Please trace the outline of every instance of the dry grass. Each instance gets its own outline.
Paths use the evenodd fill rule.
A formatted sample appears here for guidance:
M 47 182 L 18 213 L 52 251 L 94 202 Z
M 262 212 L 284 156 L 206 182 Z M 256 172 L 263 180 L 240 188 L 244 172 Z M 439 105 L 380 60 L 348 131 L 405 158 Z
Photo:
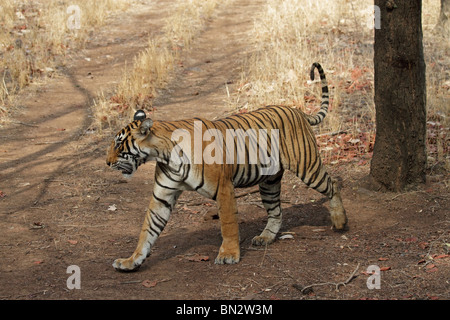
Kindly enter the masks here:
M 325 162 L 334 164 L 343 161 L 359 161 L 362 165 L 370 159 L 375 136 L 375 109 L 373 97 L 373 82 L 374 78 L 373 65 L 373 0 L 325 0 L 321 1 L 303 0 L 268 0 L 263 14 L 255 19 L 253 33 L 255 52 L 244 64 L 238 91 L 228 96 L 228 104 L 233 111 L 246 112 L 268 104 L 291 105 L 310 113 L 316 112 L 320 104 L 320 85 L 309 81 L 309 67 L 315 60 L 322 64 L 326 72 L 331 92 L 330 111 L 325 120 L 317 129 L 318 139 Z M 448 41 L 443 41 L 442 37 L 432 33 L 439 14 L 439 0 L 423 0 L 424 47 L 427 66 L 428 107 L 429 119 L 436 121 L 432 129 L 438 128 L 434 140 L 430 141 L 431 165 L 438 161 L 443 161 L 448 167 L 449 159 L 448 111 L 450 105 L 449 88 L 449 68 Z
M 346 1 L 325 1 L 289 0 L 285 1 L 269 0 L 263 15 L 255 21 L 254 36 L 257 52 L 247 62 L 244 68 L 246 72 L 242 75 L 242 83 L 234 104 L 237 108 L 244 107 L 250 110 L 269 104 L 282 104 L 293 105 L 312 112 L 320 98 L 320 86 L 316 83 L 309 83 L 309 69 L 313 61 L 321 62 L 328 76 L 333 98 L 332 109 L 336 112 L 346 101 L 345 93 L 373 78 L 373 65 L 371 49 L 373 32 L 367 26 L 367 9 L 370 5 L 370 1 L 359 1 L 359 5 Z M 336 132 L 339 128 L 341 122 L 328 116 L 326 126 Z M 367 83 L 366 91 L 369 96 L 373 90 Z M 367 103 L 368 113 L 373 113 L 372 106 Z
M 424 52 L 427 65 L 427 111 L 428 123 L 427 121 L 428 133 L 427 139 L 428 145 L 428 163 L 431 173 L 446 173 L 450 172 L 450 79 L 450 35 L 444 36 L 436 31 L 435 27 L 438 21 L 440 6 L 440 1 L 434 0 L 423 0 L 423 8 Z
M 189 48 L 193 39 L 203 27 L 206 21 L 212 16 L 217 5 L 227 1 L 209 0 L 182 0 L 178 5 L 175 13 L 169 17 L 164 28 L 165 35 L 172 47 L 185 47 Z
M 173 67 L 176 56 L 175 51 L 168 49 L 170 48 L 159 40 L 149 40 L 148 47 L 137 55 L 134 59 L 131 69 L 124 70 L 124 75 L 120 81 L 112 96 L 108 96 L 103 93 L 94 101 L 93 110 L 95 123 L 95 127 L 101 131 L 105 127 L 115 128 L 117 125 L 121 125 L 123 121 L 129 121 L 131 115 L 139 108 L 147 110 L 152 110 L 152 102 L 157 93 L 157 89 L 163 88 L 167 80 L 169 74 Z
M 162 35 L 156 38 L 150 39 L 147 48 L 136 56 L 132 66 L 124 72 L 124 76 L 112 96 L 101 94 L 94 104 L 93 109 L 95 126 L 100 132 L 105 128 L 115 128 L 128 122 L 137 109 L 152 111 L 153 98 L 157 95 L 158 90 L 164 87 L 174 66 L 180 58 L 181 51 L 189 48 L 194 37 L 201 31 L 208 19 L 210 19 L 219 2 L 224 6 L 224 1 L 214 0 L 180 0 L 174 11 L 165 22 Z
M 64 63 L 64 55 L 70 50 L 76 50 L 83 47 L 90 31 L 104 23 L 106 18 L 114 12 L 124 10 L 129 7 L 131 1 L 123 0 L 74 0 L 69 2 L 54 0 L 39 1 L 25 0 L 3 0 L 0 4 L 0 107 L 0 113 L 6 113 L 15 95 L 23 88 L 45 75 L 51 75 L 57 66 Z M 72 6 L 77 6 L 78 11 L 68 10 Z

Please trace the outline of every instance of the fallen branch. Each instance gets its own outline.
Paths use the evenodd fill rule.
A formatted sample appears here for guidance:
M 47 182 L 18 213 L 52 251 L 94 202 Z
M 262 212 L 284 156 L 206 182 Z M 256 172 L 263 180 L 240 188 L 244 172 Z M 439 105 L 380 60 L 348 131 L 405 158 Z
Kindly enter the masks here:
M 408 192 L 400 193 L 389 199 L 386 199 L 386 201 L 391 201 L 401 196 L 408 195 L 409 195 L 420 192 L 423 193 L 427 193 L 424 191 L 420 190 L 417 190 Z
M 132 281 L 127 281 L 121 282 L 118 284 L 129 284 L 142 283 L 142 280 L 130 280 Z
M 19 121 L 10 121 L 15 124 L 27 126 L 32 127 L 39 127 L 38 125 L 30 124 Z
M 177 204 L 181 204 L 190 206 L 192 207 L 205 205 L 204 204 L 208 202 L 202 201 L 193 202 L 184 200 L 179 200 Z
M 190 206 L 199 206 L 203 205 L 208 202 L 207 201 L 201 200 L 202 201 L 183 200 L 178 200 L 178 204 L 182 204 Z M 236 195 L 235 197 L 236 199 L 259 192 L 259 188 L 256 188 L 256 189 L 248 191 L 246 191 Z M 288 202 L 290 201 L 284 200 L 281 201 L 284 202 Z
M 351 280 L 355 278 L 356 273 L 359 268 L 360 265 L 359 262 L 355 269 L 349 277 L 343 282 L 333 283 L 335 282 L 330 282 L 318 283 L 309 285 L 302 288 L 302 287 L 296 284 L 292 285 L 297 289 L 300 290 L 302 294 L 307 294 L 311 290 L 307 290 L 315 286 L 333 285 L 335 286 L 335 290 L 338 291 L 340 286 L 344 286 L 350 282 Z
M 338 131 L 334 132 L 330 132 L 316 135 L 316 137 L 330 136 L 334 136 L 340 134 L 345 134 L 348 132 L 346 131 Z
M 259 188 L 249 191 L 244 192 L 235 196 L 236 199 L 252 194 L 259 192 Z

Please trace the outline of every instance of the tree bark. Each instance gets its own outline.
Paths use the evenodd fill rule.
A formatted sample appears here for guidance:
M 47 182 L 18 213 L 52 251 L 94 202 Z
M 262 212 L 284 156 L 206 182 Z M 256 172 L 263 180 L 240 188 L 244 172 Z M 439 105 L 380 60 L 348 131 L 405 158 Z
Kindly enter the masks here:
M 370 170 L 371 182 L 381 188 L 393 191 L 400 191 L 424 182 L 427 158 L 426 151 L 426 95 L 425 66 L 422 43 L 421 0 L 375 0 L 375 4 L 380 8 L 381 18 L 381 28 L 375 30 L 374 60 L 375 76 L 376 135 L 373 157 Z
M 450 0 L 441 0 L 441 2 L 440 13 L 438 22 L 436 26 L 436 31 L 438 32 L 448 41 L 450 33 Z

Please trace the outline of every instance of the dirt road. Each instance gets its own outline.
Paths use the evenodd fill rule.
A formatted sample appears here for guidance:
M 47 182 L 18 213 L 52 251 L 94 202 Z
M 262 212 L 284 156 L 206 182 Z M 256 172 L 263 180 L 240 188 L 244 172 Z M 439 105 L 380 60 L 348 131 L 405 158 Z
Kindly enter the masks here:
M 126 180 L 105 165 L 105 152 L 110 140 L 90 133 L 92 100 L 101 91 L 112 90 L 125 65 L 145 46 L 147 37 L 158 33 L 174 1 L 166 0 L 144 4 L 114 19 L 96 35 L 86 49 L 72 55 L 70 63 L 59 75 L 21 97 L 22 108 L 9 127 L 0 129 L 0 229 L 0 299 L 328 299 L 449 299 L 448 216 L 449 201 L 443 185 L 431 181 L 420 191 L 397 195 L 373 193 L 360 187 L 358 182 L 368 171 L 368 167 L 351 164 L 332 167 L 330 171 L 343 179 L 343 196 L 349 219 L 349 231 L 340 234 L 332 231 L 326 203 L 321 195 L 304 187 L 292 174 L 285 175 L 282 195 L 285 220 L 281 231 L 289 233 L 294 238 L 279 240 L 267 248 L 251 247 L 251 238 L 265 227 L 266 214 L 254 189 L 238 191 L 241 237 L 241 262 L 236 265 L 214 265 L 214 259 L 221 242 L 219 222 L 214 215 L 215 203 L 193 193 L 183 194 L 169 222 L 148 259 L 137 273 L 117 273 L 111 266 L 114 259 L 127 257 L 133 252 L 152 190 L 154 162 L 141 167 L 132 180 Z M 249 32 L 253 26 L 253 20 L 265 1 L 232 0 L 218 8 L 214 16 L 195 40 L 192 49 L 185 53 L 167 88 L 155 99 L 156 117 L 160 120 L 201 116 L 213 119 L 230 113 L 226 106 L 226 85 L 232 90 L 239 76 L 242 61 L 252 50 Z M 372 264 L 381 268 L 381 289 L 369 289 L 367 269 Z M 81 289 L 69 289 L 67 267 L 77 265 L 81 272 Z M 311 288 L 302 292 L 302 288 L 314 284 Z

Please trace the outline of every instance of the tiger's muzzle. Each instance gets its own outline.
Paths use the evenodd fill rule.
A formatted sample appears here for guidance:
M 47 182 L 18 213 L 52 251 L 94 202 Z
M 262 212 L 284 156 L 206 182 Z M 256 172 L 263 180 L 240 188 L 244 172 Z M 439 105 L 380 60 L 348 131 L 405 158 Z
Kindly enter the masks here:
M 120 160 L 120 159 L 116 162 L 112 163 L 108 161 L 106 162 L 108 166 L 112 168 L 113 169 L 121 171 L 122 175 L 126 178 L 130 178 L 133 175 L 137 168 L 137 164 L 135 162 L 131 162 L 128 160 Z

